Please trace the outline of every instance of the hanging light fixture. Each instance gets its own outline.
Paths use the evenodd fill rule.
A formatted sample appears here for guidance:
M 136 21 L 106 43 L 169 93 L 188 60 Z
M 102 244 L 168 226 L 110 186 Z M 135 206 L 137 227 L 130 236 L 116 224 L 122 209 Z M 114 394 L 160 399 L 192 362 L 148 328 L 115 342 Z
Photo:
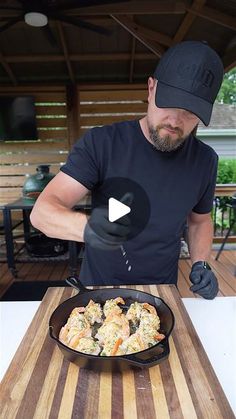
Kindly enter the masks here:
M 24 19 L 27 24 L 31 26 L 38 27 L 42 27 L 48 24 L 48 19 L 46 15 L 42 13 L 38 12 L 29 12 L 24 15 Z

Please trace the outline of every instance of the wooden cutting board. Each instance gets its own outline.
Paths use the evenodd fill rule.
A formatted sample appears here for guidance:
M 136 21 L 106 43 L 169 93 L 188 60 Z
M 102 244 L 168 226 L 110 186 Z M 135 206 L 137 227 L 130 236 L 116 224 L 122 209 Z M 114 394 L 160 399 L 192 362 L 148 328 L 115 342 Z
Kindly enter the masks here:
M 190 419 L 199 418 L 226 419 L 235 417 L 226 398 L 177 291 L 175 286 L 168 285 L 152 286 L 137 286 L 136 289 L 151 293 L 164 299 L 171 308 L 175 316 L 175 326 L 170 339 L 170 357 L 157 366 L 137 371 L 130 370 L 123 373 L 101 373 L 82 369 L 64 359 L 59 349 L 49 337 L 48 332 L 48 324 L 50 316 L 56 307 L 64 300 L 77 293 L 70 288 L 49 288 L 0 386 L 1 419 L 47 419 L 116 418 L 124 418 L 131 419 L 135 418 L 146 419 L 185 418 Z

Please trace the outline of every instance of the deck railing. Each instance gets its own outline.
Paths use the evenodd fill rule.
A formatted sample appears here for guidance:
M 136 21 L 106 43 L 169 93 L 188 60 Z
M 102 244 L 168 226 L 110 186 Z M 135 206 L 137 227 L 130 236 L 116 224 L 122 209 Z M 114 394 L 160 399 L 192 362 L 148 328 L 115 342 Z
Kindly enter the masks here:
M 223 236 L 225 236 L 227 232 L 231 222 L 235 219 L 235 209 L 232 208 L 232 197 L 235 192 L 236 194 L 236 184 L 218 184 L 216 187 L 214 202 L 212 213 L 213 222 L 214 226 L 214 237 L 215 241 L 221 241 Z M 236 224 L 232 229 L 229 236 L 228 241 L 236 241 Z

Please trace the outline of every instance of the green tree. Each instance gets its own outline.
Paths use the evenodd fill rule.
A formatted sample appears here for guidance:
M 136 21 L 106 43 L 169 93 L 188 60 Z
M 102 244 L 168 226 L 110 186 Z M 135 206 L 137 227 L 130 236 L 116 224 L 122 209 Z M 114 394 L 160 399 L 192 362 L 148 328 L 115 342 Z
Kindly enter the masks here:
M 217 97 L 216 100 L 219 103 L 232 104 L 236 105 L 236 67 L 224 74 L 223 82 Z

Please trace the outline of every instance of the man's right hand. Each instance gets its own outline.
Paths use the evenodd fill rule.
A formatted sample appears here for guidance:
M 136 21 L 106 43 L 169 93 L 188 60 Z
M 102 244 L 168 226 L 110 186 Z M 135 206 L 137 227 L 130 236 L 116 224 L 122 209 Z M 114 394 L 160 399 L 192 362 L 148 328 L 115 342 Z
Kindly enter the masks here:
M 84 236 L 84 241 L 93 247 L 103 250 L 115 250 L 119 248 L 127 239 L 128 235 L 130 232 L 130 218 L 126 215 L 114 222 L 110 222 L 108 219 L 108 207 L 98 207 L 93 210 L 89 220 L 85 227 Z M 132 195 L 128 193 L 119 201 L 127 205 L 130 205 L 132 201 Z

